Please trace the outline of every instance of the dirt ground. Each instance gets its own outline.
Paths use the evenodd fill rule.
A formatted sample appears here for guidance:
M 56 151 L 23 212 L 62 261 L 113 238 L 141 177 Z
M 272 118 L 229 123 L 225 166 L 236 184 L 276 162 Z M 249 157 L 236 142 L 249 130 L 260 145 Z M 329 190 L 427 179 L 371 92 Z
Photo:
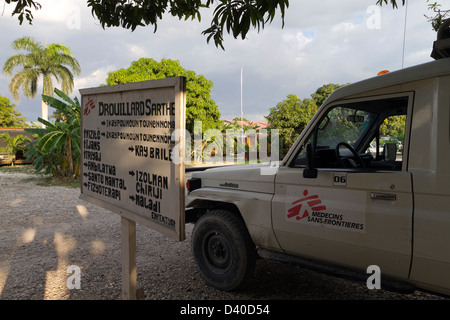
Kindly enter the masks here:
M 27 174 L 0 173 L 0 300 L 121 300 L 120 217 L 116 214 L 90 204 L 79 199 L 79 189 L 57 186 L 39 186 L 35 178 Z M 137 276 L 141 299 L 150 300 L 357 300 L 435 300 L 444 298 L 419 291 L 412 294 L 398 294 L 383 290 L 369 290 L 364 283 L 355 283 L 276 262 L 263 260 L 258 261 L 254 277 L 247 287 L 236 292 L 221 292 L 205 284 L 193 260 L 190 245 L 190 235 L 193 225 L 187 224 L 187 241 L 177 242 L 141 225 L 137 225 Z M 79 288 L 74 287 L 76 271 L 79 270 Z

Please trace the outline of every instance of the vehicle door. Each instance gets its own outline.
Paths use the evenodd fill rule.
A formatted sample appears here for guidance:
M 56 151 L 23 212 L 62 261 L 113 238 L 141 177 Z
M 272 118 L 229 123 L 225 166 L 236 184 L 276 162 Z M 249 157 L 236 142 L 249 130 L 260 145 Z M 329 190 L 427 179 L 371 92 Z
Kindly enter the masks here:
M 412 106 L 412 93 L 354 100 L 330 105 L 316 119 L 310 128 L 305 131 L 304 137 L 286 165 L 279 168 L 275 182 L 275 193 L 272 206 L 274 231 L 281 247 L 286 253 L 365 270 L 371 265 L 379 266 L 382 273 L 400 277 L 408 276 L 411 259 L 412 227 L 412 192 L 411 177 L 407 170 L 407 157 L 410 115 Z

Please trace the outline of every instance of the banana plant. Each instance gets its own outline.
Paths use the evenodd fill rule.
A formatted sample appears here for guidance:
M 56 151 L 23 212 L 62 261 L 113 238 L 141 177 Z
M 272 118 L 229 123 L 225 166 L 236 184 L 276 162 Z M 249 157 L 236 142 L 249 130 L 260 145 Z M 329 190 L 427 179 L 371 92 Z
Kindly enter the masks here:
M 62 100 L 46 95 L 42 95 L 43 100 L 51 107 L 56 108 L 56 121 L 52 122 L 39 118 L 37 120 L 45 126 L 41 128 L 28 128 L 24 130 L 30 132 L 36 135 L 37 139 L 29 144 L 29 151 L 24 155 L 29 159 L 34 159 L 33 163 L 36 171 L 51 174 L 56 177 L 73 178 L 78 178 L 80 174 L 80 156 L 81 152 L 80 145 L 80 104 L 76 96 L 73 100 L 60 90 L 55 88 L 54 92 Z

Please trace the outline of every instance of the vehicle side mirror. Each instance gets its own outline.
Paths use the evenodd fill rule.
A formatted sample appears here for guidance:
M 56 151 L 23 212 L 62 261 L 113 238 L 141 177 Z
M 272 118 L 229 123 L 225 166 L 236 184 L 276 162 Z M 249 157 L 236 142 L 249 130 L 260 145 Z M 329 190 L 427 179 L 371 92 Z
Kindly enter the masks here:
M 305 169 L 303 171 L 303 177 L 306 178 L 317 178 L 317 170 L 314 165 L 314 158 L 312 146 L 309 142 L 306 147 L 307 159 L 307 165 Z

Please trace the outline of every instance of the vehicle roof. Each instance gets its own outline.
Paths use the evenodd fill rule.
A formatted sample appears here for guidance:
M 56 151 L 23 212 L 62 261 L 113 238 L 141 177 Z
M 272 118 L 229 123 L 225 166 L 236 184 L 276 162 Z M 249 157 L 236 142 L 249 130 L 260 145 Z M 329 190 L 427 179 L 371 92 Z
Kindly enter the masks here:
M 450 75 L 450 58 L 445 58 L 418 65 L 395 71 L 364 80 L 341 87 L 333 92 L 323 104 L 337 100 L 346 98 L 356 94 L 379 89 L 386 87 L 397 85 L 419 80 L 446 75 Z

